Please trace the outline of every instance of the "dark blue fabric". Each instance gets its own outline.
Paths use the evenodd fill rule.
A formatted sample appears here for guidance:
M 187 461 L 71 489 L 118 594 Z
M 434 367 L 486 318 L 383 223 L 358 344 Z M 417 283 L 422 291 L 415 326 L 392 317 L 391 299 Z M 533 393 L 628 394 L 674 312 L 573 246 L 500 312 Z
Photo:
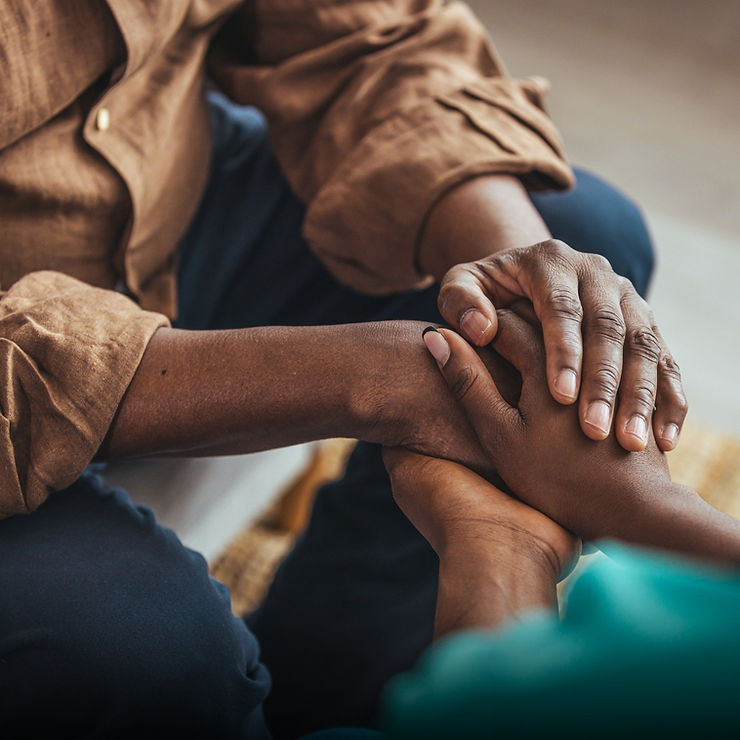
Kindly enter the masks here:
M 53 496 L 35 514 L 0 521 L 0 734 L 4 738 L 121 738 L 144 737 L 221 738 L 268 737 L 259 707 L 269 688 L 269 675 L 259 662 L 257 644 L 240 619 L 231 616 L 228 590 L 208 577 L 207 565 L 200 555 L 184 548 L 172 532 L 156 524 L 151 510 L 132 505 L 126 493 L 106 487 L 98 476 L 88 472 L 69 488 Z
M 585 170 L 576 169 L 577 182 L 575 187 L 567 193 L 547 192 L 530 194 L 531 199 L 543 218 L 554 237 L 560 239 L 579 251 L 597 253 L 607 258 L 615 272 L 631 280 L 640 296 L 646 296 L 655 264 L 653 246 L 642 213 L 635 203 L 607 183 Z
M 204 562 L 118 491 L 110 491 L 89 473 L 72 487 L 53 496 L 35 515 L 0 521 L 0 719 L 4 736 L 43 737 L 132 737 L 134 727 L 161 728 L 165 737 L 259 737 L 264 733 L 259 706 L 269 687 L 268 675 L 259 664 L 254 637 L 230 613 L 225 589 L 207 578 Z M 379 691 L 388 678 L 412 665 L 431 639 L 436 589 L 436 556 L 394 505 L 378 447 L 360 443 L 351 457 L 345 478 L 320 490 L 307 532 L 281 568 L 262 608 L 248 622 L 262 644 L 262 659 L 273 675 L 275 685 L 264 710 L 277 737 L 294 737 L 319 728 L 370 724 Z M 362 296 L 338 284 L 307 248 L 299 233 L 304 209 L 289 190 L 271 154 L 262 115 L 210 95 L 215 139 L 212 173 L 200 208 L 179 250 L 180 315 L 176 325 L 193 329 L 278 325 L 312 325 L 398 318 L 438 320 L 435 289 L 388 297 Z M 652 250 L 640 213 L 624 196 L 581 170 L 573 193 L 532 196 L 555 235 L 581 250 L 599 251 L 644 290 L 652 267 Z

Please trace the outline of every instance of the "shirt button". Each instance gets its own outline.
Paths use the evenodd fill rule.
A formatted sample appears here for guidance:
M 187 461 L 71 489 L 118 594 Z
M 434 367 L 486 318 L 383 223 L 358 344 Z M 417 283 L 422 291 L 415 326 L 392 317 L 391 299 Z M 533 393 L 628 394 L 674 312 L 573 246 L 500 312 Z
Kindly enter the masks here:
M 99 131 L 104 132 L 108 130 L 110 126 L 110 113 L 107 108 L 101 107 L 97 112 L 95 121 L 96 127 Z

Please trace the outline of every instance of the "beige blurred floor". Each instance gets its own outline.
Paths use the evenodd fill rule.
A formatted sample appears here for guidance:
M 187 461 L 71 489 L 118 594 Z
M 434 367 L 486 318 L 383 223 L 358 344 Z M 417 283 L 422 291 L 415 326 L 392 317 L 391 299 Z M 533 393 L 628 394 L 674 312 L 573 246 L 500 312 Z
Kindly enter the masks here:
M 730 0 L 697 3 L 684 0 L 516 0 L 470 0 L 471 5 L 486 24 L 512 76 L 543 75 L 552 81 L 549 110 L 562 132 L 570 161 L 598 172 L 634 197 L 644 208 L 656 243 L 659 262 L 650 299 L 663 332 L 682 368 L 693 419 L 740 435 L 740 202 L 740 1 Z
M 737 369 L 740 364 L 740 252 L 736 235 L 740 232 L 740 94 L 740 2 L 727 2 L 567 0 L 471 0 L 485 21 L 512 75 L 542 74 L 553 82 L 550 109 L 564 136 L 571 161 L 600 173 L 637 199 L 646 211 L 656 241 L 660 261 L 651 300 L 664 333 L 682 367 L 694 419 L 740 435 L 740 394 Z M 160 520 L 177 530 L 185 542 L 212 558 L 308 459 L 311 449 L 303 447 L 244 457 L 218 460 L 150 461 L 115 468 L 110 477 L 134 492 L 137 499 L 153 506 Z

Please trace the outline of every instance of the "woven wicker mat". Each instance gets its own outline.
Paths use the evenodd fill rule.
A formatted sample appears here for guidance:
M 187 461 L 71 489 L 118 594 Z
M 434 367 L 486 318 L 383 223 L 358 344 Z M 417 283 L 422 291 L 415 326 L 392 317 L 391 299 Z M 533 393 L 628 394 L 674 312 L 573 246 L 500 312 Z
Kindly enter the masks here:
M 235 614 L 245 614 L 260 603 L 279 564 L 291 549 L 297 535 L 305 524 L 315 492 L 324 482 L 340 477 L 355 441 L 342 439 L 323 442 L 306 468 L 288 488 L 276 497 L 274 504 L 258 521 L 243 530 L 229 545 L 224 553 L 211 567 L 212 575 L 230 588 L 233 608 Z M 673 479 L 690 486 L 721 511 L 740 519 L 740 441 L 698 425 L 688 424 L 683 431 L 678 449 L 668 456 Z

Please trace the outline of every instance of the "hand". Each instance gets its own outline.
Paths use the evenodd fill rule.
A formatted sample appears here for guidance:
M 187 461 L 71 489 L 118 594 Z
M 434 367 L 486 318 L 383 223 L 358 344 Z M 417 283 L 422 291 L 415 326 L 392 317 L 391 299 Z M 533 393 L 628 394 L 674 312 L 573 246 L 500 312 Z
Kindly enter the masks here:
M 499 547 L 507 554 L 507 562 L 512 557 L 519 561 L 536 562 L 546 569 L 553 580 L 561 580 L 572 570 L 581 552 L 580 540 L 548 517 L 520 501 L 516 500 L 465 467 L 452 462 L 423 456 L 396 448 L 384 448 L 384 461 L 390 476 L 395 501 L 403 512 L 441 557 L 450 549 L 473 542 L 477 550 Z
M 496 335 L 498 324 L 496 310 L 524 297 L 530 300 L 542 325 L 547 362 L 547 383 L 553 398 L 564 405 L 579 399 L 580 428 L 590 439 L 603 440 L 609 435 L 617 403 L 615 433 L 622 448 L 636 452 L 647 447 L 651 425 L 660 450 L 674 449 L 687 411 L 679 370 L 665 345 L 650 309 L 629 281 L 616 275 L 602 256 L 578 253 L 558 240 L 547 240 L 526 248 L 506 249 L 484 259 L 452 267 L 442 279 L 438 305 L 444 318 L 479 347 L 488 344 Z
M 353 415 L 361 420 L 359 428 L 353 430 L 353 436 L 390 447 L 402 447 L 425 455 L 452 460 L 473 468 L 501 485 L 489 458 L 484 452 L 464 413 L 449 390 L 422 341 L 422 333 L 426 324 L 413 321 L 395 321 L 345 327 L 354 334 L 354 366 L 349 382 L 354 390 L 351 404 Z M 501 393 L 513 401 L 519 396 L 520 378 L 503 359 L 489 348 L 479 350 L 491 375 L 495 378 Z
M 545 353 L 541 337 L 533 326 L 510 311 L 499 311 L 498 330 L 492 346 L 522 374 L 522 387 L 518 405 L 513 406 L 503 398 L 483 363 L 470 345 L 452 330 L 426 333 L 425 340 L 441 367 L 442 373 L 475 430 L 481 445 L 502 477 L 519 498 L 586 539 L 609 537 L 634 540 L 634 533 L 646 520 L 658 499 L 672 489 L 664 454 L 657 447 L 651 435 L 645 450 L 638 452 L 625 452 L 613 438 L 596 443 L 580 433 L 577 416 L 573 408 L 556 403 L 546 388 Z M 651 532 L 641 540 L 650 542 Z

